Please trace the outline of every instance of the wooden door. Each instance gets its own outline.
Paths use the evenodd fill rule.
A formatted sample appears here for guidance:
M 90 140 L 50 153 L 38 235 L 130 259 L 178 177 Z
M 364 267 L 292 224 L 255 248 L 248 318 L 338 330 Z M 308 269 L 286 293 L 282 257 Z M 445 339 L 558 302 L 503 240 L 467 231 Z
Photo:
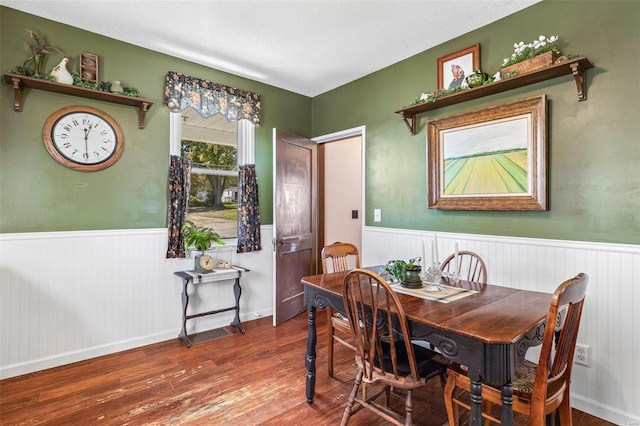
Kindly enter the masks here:
M 274 287 L 274 326 L 295 316 L 304 310 L 304 291 L 301 281 L 302 277 L 315 274 L 317 266 L 316 261 L 317 193 L 317 150 L 315 142 L 297 135 L 274 129 L 273 133 L 274 155 L 274 233 L 275 250 L 274 271 L 275 282 Z

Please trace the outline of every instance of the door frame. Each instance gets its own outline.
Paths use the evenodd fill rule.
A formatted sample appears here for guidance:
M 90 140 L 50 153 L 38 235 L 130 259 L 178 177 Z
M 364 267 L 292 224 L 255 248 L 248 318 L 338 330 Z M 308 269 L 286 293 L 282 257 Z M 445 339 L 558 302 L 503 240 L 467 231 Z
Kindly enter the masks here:
M 311 140 L 317 142 L 320 148 L 322 143 L 332 142 L 353 137 L 360 136 L 361 140 L 361 194 L 362 192 L 360 211 L 362 216 L 361 225 L 361 235 L 364 236 L 364 230 L 366 221 L 365 202 L 366 195 L 365 190 L 366 141 L 366 125 L 360 126 L 312 138 Z M 316 232 L 317 236 L 316 240 L 317 244 L 317 257 L 316 261 L 319 266 L 322 247 L 325 245 L 324 238 L 324 157 L 323 150 L 318 149 L 318 168 L 319 172 L 318 181 L 318 203 L 317 207 L 318 219 Z M 360 242 L 361 250 L 360 257 L 363 258 L 365 249 L 363 242 Z

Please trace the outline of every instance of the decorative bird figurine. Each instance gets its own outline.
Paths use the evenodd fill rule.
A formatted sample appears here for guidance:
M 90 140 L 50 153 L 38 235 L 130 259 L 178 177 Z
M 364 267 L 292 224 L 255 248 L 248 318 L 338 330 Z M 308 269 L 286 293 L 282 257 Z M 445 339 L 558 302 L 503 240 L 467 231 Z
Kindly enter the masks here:
M 54 77 L 56 82 L 66 84 L 72 85 L 74 81 L 73 76 L 69 72 L 66 67 L 67 63 L 69 60 L 69 56 L 64 56 L 60 63 L 54 67 L 50 74 L 50 76 Z

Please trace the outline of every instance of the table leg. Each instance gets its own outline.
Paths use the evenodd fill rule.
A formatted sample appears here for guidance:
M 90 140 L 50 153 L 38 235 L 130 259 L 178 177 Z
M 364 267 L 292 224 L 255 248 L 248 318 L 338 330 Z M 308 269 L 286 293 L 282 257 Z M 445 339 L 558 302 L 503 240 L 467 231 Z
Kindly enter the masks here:
M 191 342 L 188 337 L 186 329 L 187 315 L 187 309 L 189 301 L 189 297 L 187 291 L 187 287 L 190 280 L 186 278 L 183 278 L 183 290 L 181 300 L 182 298 L 182 306 L 183 310 L 182 321 L 182 327 L 181 332 L 178 337 L 181 338 L 186 346 L 189 347 L 191 346 Z
M 482 426 L 482 409 L 481 405 L 482 401 L 481 390 L 482 392 L 482 387 L 481 382 L 477 379 L 472 379 L 470 387 L 470 392 L 471 414 L 470 425 Z
M 307 367 L 306 386 L 306 395 L 308 403 L 312 403 L 314 398 L 315 388 L 316 368 L 315 364 L 316 356 L 316 342 L 317 338 L 316 329 L 316 307 L 310 304 L 307 306 L 308 314 L 308 329 L 307 348 L 305 358 L 305 366 Z
M 505 426 L 514 426 L 513 400 L 513 387 L 511 381 L 502 387 L 501 398 L 502 403 L 502 407 L 501 424 Z
M 246 333 L 240 321 L 239 312 L 240 309 L 239 304 L 241 293 L 240 279 L 239 277 L 235 279 L 234 287 L 235 303 L 235 317 L 233 321 L 229 324 L 234 327 L 243 334 Z

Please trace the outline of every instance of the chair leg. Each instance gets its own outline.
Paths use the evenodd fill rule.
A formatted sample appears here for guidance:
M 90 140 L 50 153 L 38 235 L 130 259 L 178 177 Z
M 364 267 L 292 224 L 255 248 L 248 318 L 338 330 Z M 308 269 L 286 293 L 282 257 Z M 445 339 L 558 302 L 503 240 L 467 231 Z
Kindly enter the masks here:
M 352 413 L 353 408 L 356 396 L 357 396 L 358 389 L 361 383 L 363 375 L 363 371 L 359 370 L 356 376 L 355 380 L 355 384 L 349 397 L 341 422 L 341 426 L 346 426 Z
M 458 426 L 459 423 L 458 418 L 458 409 L 457 405 L 453 402 L 453 394 L 455 390 L 456 386 L 456 381 L 455 376 L 451 373 L 449 373 L 444 391 L 444 398 L 445 406 L 447 413 L 448 421 L 450 426 Z
M 563 426 L 572 426 L 572 415 L 570 403 L 568 395 L 565 396 L 557 410 L 560 418 L 560 424 Z M 566 393 L 568 393 L 568 389 Z
M 407 390 L 407 391 L 405 403 L 405 426 L 412 426 L 412 414 L 413 410 L 412 391 L 411 389 Z
M 328 376 L 332 378 L 334 377 L 333 366 L 334 342 L 334 329 L 332 320 L 333 312 L 331 308 L 327 308 L 326 311 L 327 315 L 328 331 Z

